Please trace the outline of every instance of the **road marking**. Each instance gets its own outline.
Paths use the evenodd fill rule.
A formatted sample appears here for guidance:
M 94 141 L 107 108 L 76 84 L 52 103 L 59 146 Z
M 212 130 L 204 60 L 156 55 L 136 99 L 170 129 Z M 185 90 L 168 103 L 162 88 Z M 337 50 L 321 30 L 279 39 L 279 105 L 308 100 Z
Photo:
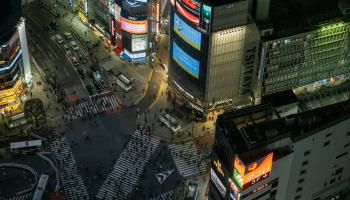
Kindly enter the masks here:
M 165 83 L 161 82 L 161 84 L 160 84 L 156 99 L 152 102 L 152 104 L 147 108 L 150 109 L 158 102 L 158 101 L 161 95 L 161 93 L 165 87 L 167 85 Z
M 66 73 L 68 77 L 70 76 L 66 68 L 64 66 L 63 68 Z
M 148 78 L 146 83 L 146 87 L 144 92 L 141 97 L 137 100 L 136 100 L 134 104 L 136 105 L 137 104 L 144 98 L 147 92 L 148 88 L 149 87 L 151 78 L 153 75 L 154 70 L 152 70 Z
M 155 175 L 160 184 L 162 184 L 170 175 L 174 170 L 170 170 L 168 171 L 156 174 Z

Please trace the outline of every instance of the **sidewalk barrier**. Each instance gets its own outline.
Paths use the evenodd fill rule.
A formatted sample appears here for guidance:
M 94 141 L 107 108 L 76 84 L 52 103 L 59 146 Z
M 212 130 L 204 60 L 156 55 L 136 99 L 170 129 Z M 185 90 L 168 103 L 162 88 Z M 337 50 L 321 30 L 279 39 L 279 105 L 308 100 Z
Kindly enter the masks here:
M 59 17 L 59 14 L 57 13 L 58 12 L 52 9 L 46 4 L 41 2 L 41 5 L 45 8 L 52 14 L 56 17 Z
M 86 44 L 86 40 L 85 42 L 78 33 L 72 28 L 70 28 L 70 30 L 72 33 L 79 41 L 86 50 L 89 50 L 89 48 Z

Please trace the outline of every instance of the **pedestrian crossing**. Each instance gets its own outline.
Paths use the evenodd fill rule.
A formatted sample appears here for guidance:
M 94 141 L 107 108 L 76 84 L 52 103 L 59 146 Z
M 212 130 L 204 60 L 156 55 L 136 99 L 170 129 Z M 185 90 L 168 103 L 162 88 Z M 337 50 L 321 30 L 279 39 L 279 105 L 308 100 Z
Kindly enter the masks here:
M 65 192 L 68 196 L 70 200 L 88 200 L 90 199 L 87 191 L 81 176 L 79 172 L 77 164 L 71 150 L 66 136 L 53 140 L 50 144 L 50 147 L 55 159 L 59 173 L 60 180 L 63 186 Z
M 180 175 L 185 178 L 190 178 L 206 172 L 207 170 L 207 166 L 202 156 L 196 148 L 193 142 L 189 142 L 187 143 L 182 144 L 176 145 L 178 144 L 172 144 L 167 147 L 171 150 L 170 151 L 173 159 L 175 163 L 177 169 Z
M 173 196 L 174 193 L 173 190 L 169 190 L 171 191 L 168 191 L 164 193 L 163 193 L 151 198 L 150 200 L 175 200 L 175 198 Z
M 98 191 L 96 198 L 106 200 L 123 200 L 127 199 L 137 183 L 144 170 L 146 164 L 150 159 L 159 144 L 159 140 L 154 138 L 147 134 L 141 133 L 140 131 L 136 131 L 130 138 L 127 145 L 116 162 L 111 172 L 107 177 L 101 188 Z
M 32 193 L 33 192 L 29 192 L 24 194 L 22 194 L 8 199 L 11 200 L 27 200 L 31 199 Z
M 89 100 L 83 101 L 75 105 L 69 107 L 67 112 L 71 115 L 72 119 L 76 119 L 94 115 L 99 114 L 106 112 L 116 112 L 118 111 L 120 107 L 116 97 L 114 95 L 110 95 L 108 96 L 97 96 L 93 97 Z

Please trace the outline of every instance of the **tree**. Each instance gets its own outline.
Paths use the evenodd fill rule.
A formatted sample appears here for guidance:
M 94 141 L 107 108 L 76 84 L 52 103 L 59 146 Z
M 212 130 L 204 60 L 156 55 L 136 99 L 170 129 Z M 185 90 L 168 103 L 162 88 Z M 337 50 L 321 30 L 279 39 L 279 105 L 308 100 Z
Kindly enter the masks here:
M 24 113 L 29 123 L 33 124 L 33 128 L 37 128 L 39 127 L 39 123 L 45 123 L 46 121 L 46 116 L 44 107 L 43 103 L 40 99 L 34 98 L 36 99 L 31 99 L 26 101 L 24 107 Z

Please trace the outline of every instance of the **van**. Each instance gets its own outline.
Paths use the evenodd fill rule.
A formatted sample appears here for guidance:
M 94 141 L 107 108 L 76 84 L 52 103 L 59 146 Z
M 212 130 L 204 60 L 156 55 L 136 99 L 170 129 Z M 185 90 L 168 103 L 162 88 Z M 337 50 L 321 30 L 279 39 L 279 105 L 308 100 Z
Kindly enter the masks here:
M 79 64 L 79 63 L 76 57 L 74 55 L 72 58 L 72 62 L 74 66 L 80 65 Z
M 57 33 L 55 37 L 57 38 L 55 38 L 57 43 L 60 44 L 62 44 L 64 42 L 62 37 L 58 34 Z

